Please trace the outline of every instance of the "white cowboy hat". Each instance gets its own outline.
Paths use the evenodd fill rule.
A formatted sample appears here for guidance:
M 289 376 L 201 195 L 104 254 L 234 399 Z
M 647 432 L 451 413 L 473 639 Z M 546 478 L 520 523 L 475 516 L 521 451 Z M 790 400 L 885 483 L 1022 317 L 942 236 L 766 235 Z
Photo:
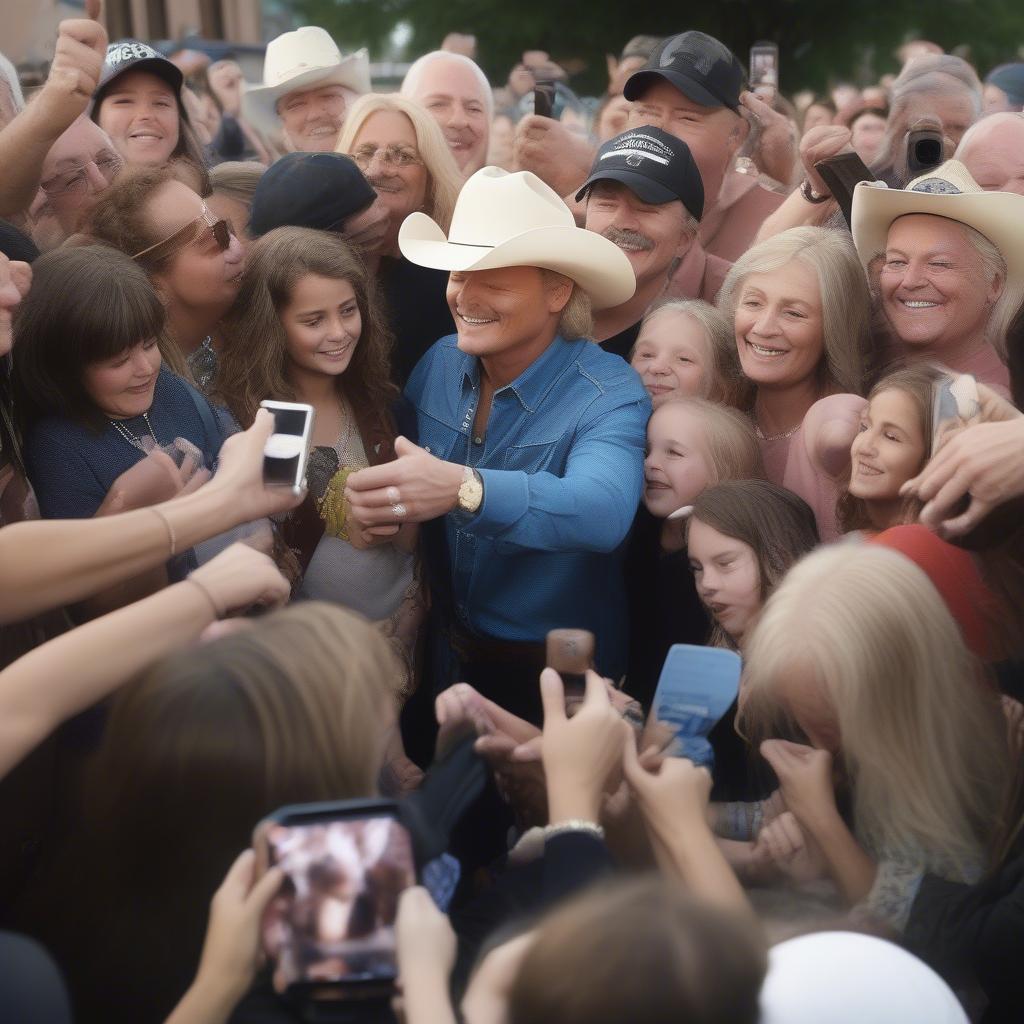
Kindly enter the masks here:
M 637 285 L 631 263 L 618 246 L 596 233 L 576 226 L 572 213 L 556 192 L 530 171 L 511 173 L 491 165 L 476 172 L 464 184 L 458 198 L 447 238 L 438 224 L 424 213 L 412 213 L 403 221 L 398 238 L 401 253 L 413 263 L 430 268 L 459 272 L 530 265 L 566 275 L 590 295 L 595 310 L 620 305 L 632 296 Z
M 274 131 L 280 126 L 276 105 L 282 96 L 292 92 L 330 84 L 339 84 L 361 95 L 370 91 L 371 87 L 367 52 L 365 48 L 344 57 L 330 35 L 322 27 L 306 26 L 279 36 L 266 45 L 263 86 L 247 86 L 242 98 L 243 115 L 254 125 L 264 131 Z
M 1006 264 L 1008 274 L 1003 293 L 1014 309 L 1024 300 L 1024 196 L 1005 192 L 987 192 L 981 189 L 961 162 L 951 160 L 910 182 L 906 189 L 889 189 L 881 182 L 861 182 L 856 186 L 852 203 L 851 226 L 854 244 L 866 270 L 877 256 L 885 251 L 890 226 L 897 218 L 911 214 L 929 214 L 953 220 L 973 228 L 983 235 L 998 249 Z

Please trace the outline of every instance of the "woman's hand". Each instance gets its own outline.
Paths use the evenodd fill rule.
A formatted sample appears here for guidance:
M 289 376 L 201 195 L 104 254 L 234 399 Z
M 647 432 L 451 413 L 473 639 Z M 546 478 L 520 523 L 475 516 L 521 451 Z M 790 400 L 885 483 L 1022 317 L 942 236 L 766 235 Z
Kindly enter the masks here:
M 786 806 L 804 826 L 819 820 L 823 812 L 835 812 L 834 786 L 832 776 L 832 757 L 829 752 L 789 741 L 775 739 L 764 741 L 760 747 L 760 751 L 777 775 Z
M 626 778 L 649 826 L 663 840 L 676 833 L 701 829 L 709 831 L 707 823 L 708 805 L 712 781 L 708 771 L 685 758 L 665 757 L 658 762 L 645 752 L 648 768 L 643 761 L 631 742 L 624 746 L 624 770 Z
M 536 933 L 531 930 L 493 949 L 484 957 L 471 978 L 461 1005 L 462 1014 L 466 1024 L 503 1024 L 507 1019 L 507 1009 L 509 993 L 518 975 L 523 959 L 536 939 Z
M 283 875 L 279 868 L 272 868 L 259 879 L 255 879 L 255 855 L 251 849 L 243 852 L 232 865 L 212 900 L 207 930 L 199 967 L 194 983 L 166 1024 L 178 1024 L 225 1019 L 251 985 L 261 960 L 260 931 L 264 911 L 280 887 Z
M 427 973 L 447 979 L 455 963 L 457 946 L 456 937 L 447 916 L 438 909 L 428 891 L 420 885 L 406 889 L 400 896 L 395 929 L 397 959 L 404 986 L 411 975 Z
M 162 449 L 158 448 L 153 450 L 115 480 L 96 513 L 97 516 L 109 515 L 151 506 L 167 501 L 181 494 L 188 481 L 187 470 L 195 468 L 194 463 L 181 467 Z
M 760 865 L 769 865 L 798 885 L 828 877 L 828 866 L 818 845 L 805 831 L 792 813 L 787 811 L 779 815 L 761 829 L 754 845 L 752 856 L 754 863 Z
M 273 608 L 285 605 L 290 595 L 290 585 L 270 557 L 241 542 L 236 542 L 190 574 L 190 579 L 198 584 L 208 595 L 220 617 L 257 605 Z
M 752 92 L 745 91 L 740 94 L 740 104 L 752 116 L 759 128 L 758 153 L 760 168 L 767 176 L 784 185 L 790 185 L 798 155 L 796 128 L 789 118 L 775 110 L 771 105 Z
M 849 129 L 840 126 L 822 125 L 811 129 L 801 138 L 799 150 L 805 173 L 813 191 L 818 195 L 831 195 L 830 190 L 816 169 L 815 164 L 842 153 L 855 153 L 852 144 L 852 135 Z
M 997 506 L 1024 494 L 1024 417 L 1018 413 L 1016 417 L 996 422 L 985 422 L 969 426 L 955 434 L 928 463 L 920 474 L 903 485 L 901 495 L 914 496 L 924 503 L 919 520 L 946 538 L 961 536 L 973 530 Z M 971 499 L 967 510 L 958 516 L 952 516 L 953 510 L 966 495 Z
M 632 743 L 632 733 L 610 703 L 605 682 L 595 671 L 586 672 L 586 695 L 576 714 L 571 719 L 566 716 L 564 688 L 561 677 L 555 669 L 545 668 L 540 677 L 541 692 L 544 709 L 544 726 L 542 742 L 542 760 L 547 780 L 550 823 L 577 818 L 597 822 L 606 781 L 621 764 L 623 744 L 627 735 Z

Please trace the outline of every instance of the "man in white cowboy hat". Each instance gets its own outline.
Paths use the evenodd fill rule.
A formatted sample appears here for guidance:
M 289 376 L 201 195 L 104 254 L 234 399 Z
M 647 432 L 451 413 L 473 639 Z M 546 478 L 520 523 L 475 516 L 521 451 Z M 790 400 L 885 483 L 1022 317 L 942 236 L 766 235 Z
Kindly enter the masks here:
M 984 192 L 958 160 L 952 160 L 912 181 L 906 189 L 888 189 L 881 183 L 859 183 L 854 191 L 851 225 L 854 243 L 879 299 L 899 355 L 907 360 L 939 363 L 959 373 L 968 373 L 1005 395 L 1009 394 L 1009 373 L 1004 361 L 1006 331 L 1024 296 L 1024 197 L 1010 192 Z
M 418 363 L 405 391 L 417 411 L 420 447 L 399 437 L 396 461 L 351 475 L 346 492 L 354 519 L 368 531 L 390 533 L 402 522 L 429 522 L 426 537 L 440 631 L 450 636 L 457 658 L 439 685 L 463 678 L 523 717 L 540 720 L 537 673 L 543 666 L 545 633 L 556 627 L 584 627 L 597 635 L 597 668 L 616 677 L 625 663 L 626 625 L 619 549 L 633 520 L 642 489 L 645 428 L 651 405 L 637 375 L 621 360 L 590 341 L 590 310 L 623 303 L 635 290 L 634 272 L 623 250 L 599 234 L 576 227 L 571 212 L 558 195 L 533 174 L 486 167 L 469 178 L 458 199 L 449 235 L 422 212 L 409 215 L 398 234 L 401 251 L 412 263 L 449 271 L 448 299 L 458 334 L 439 340 Z
M 344 57 L 329 34 L 321 27 L 307 26 L 279 36 L 267 45 L 264 66 L 264 85 L 248 87 L 242 97 L 242 115 L 258 130 L 271 136 L 281 130 L 292 150 L 308 152 L 334 152 L 350 98 L 369 92 L 371 87 L 367 51 L 363 49 Z

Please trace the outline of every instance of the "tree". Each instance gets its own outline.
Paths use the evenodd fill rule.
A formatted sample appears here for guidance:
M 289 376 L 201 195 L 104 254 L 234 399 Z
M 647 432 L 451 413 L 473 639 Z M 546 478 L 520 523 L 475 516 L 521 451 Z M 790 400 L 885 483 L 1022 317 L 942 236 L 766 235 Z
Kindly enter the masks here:
M 502 83 L 524 49 L 546 49 L 557 59 L 582 58 L 586 68 L 571 83 L 581 93 L 600 93 L 606 84 L 604 53 L 618 53 L 628 39 L 637 34 L 667 35 L 688 29 L 700 29 L 724 41 L 746 62 L 750 45 L 759 40 L 771 40 L 779 45 L 782 88 L 788 94 L 805 87 L 819 90 L 839 79 L 867 80 L 898 69 L 894 51 L 906 38 L 929 38 L 948 50 L 968 44 L 968 57 L 983 73 L 999 62 L 1018 59 L 1018 48 L 1024 40 L 1024 5 L 1018 0 L 939 0 L 923 7 L 918 0 L 867 0 L 857 5 L 823 0 L 719 0 L 682 11 L 677 0 L 649 0 L 644 5 L 596 4 L 591 0 L 327 0 L 289 0 L 300 22 L 325 26 L 345 49 L 365 45 L 377 53 L 397 23 L 405 20 L 413 29 L 408 53 L 413 56 L 437 47 L 448 30 L 470 31 L 477 36 L 481 63 L 493 83 Z

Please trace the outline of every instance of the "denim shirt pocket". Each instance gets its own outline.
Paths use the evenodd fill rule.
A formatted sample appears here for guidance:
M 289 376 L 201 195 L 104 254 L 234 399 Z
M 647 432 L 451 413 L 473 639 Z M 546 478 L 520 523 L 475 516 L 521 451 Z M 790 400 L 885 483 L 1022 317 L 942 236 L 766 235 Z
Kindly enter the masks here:
M 503 469 L 529 473 L 546 472 L 559 476 L 563 473 L 569 446 L 568 437 L 563 436 L 549 440 L 533 442 L 528 444 L 510 445 L 505 449 Z
M 419 445 L 431 454 L 443 460 L 450 460 L 457 443 L 463 435 L 461 431 L 444 420 L 440 419 L 421 409 L 416 412 L 419 432 Z

